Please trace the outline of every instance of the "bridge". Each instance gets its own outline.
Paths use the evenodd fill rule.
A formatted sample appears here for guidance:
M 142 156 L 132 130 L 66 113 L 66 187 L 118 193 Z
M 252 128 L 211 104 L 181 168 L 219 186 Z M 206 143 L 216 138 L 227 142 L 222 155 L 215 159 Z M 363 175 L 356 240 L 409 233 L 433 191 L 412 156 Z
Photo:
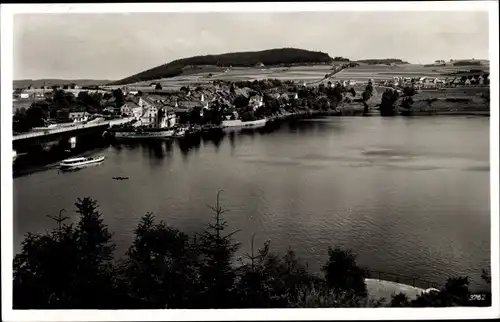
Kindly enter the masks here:
M 43 130 L 35 131 L 30 132 L 16 135 L 13 136 L 13 141 L 15 141 L 32 138 L 36 138 L 50 135 L 54 134 L 71 132 L 73 131 L 98 127 L 109 126 L 124 124 L 131 122 L 135 117 L 129 117 L 113 120 L 105 121 L 91 122 L 84 124 L 76 124 L 68 126 L 62 127 L 48 128 Z

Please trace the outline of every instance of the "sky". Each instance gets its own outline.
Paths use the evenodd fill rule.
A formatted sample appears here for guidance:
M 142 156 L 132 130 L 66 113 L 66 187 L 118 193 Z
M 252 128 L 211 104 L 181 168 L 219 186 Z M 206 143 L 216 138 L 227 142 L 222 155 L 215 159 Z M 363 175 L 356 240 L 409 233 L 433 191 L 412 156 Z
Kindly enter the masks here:
M 15 14 L 14 19 L 13 41 L 14 51 L 14 79 L 34 79 L 49 78 L 72 79 L 121 79 L 176 59 L 199 55 L 289 47 L 326 52 L 332 57 L 341 56 L 352 59 L 385 58 L 398 58 L 414 63 L 430 63 L 440 59 L 488 59 L 488 12 L 300 12 L 278 13 L 157 13 L 99 14 Z

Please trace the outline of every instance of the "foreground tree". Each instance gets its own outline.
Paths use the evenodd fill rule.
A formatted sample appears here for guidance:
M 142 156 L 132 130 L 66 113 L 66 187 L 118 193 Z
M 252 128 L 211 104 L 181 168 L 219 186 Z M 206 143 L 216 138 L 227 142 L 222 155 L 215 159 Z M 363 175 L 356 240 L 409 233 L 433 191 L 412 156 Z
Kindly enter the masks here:
M 289 249 L 285 255 L 281 257 L 270 251 L 270 240 L 266 241 L 263 247 L 254 254 L 254 244 L 252 235 L 251 253 L 245 255 L 246 261 L 239 269 L 238 291 L 241 308 L 276 308 L 295 307 L 298 300 L 300 290 L 311 285 L 314 278 L 308 274 L 306 266 L 299 262 L 293 250 Z
M 330 248 L 328 252 L 329 256 L 328 262 L 322 267 L 325 274 L 326 284 L 337 293 L 352 292 L 358 296 L 365 297 L 367 293 L 366 285 L 363 279 L 367 276 L 366 269 L 357 266 L 356 261 L 356 255 L 350 250 L 344 251 L 337 247 L 335 248 Z
M 148 302 L 157 308 L 189 308 L 189 299 L 192 295 L 193 284 L 196 280 L 193 268 L 192 254 L 188 236 L 177 230 L 168 227 L 162 222 L 155 224 L 153 214 L 149 213 L 142 217 L 135 231 L 135 238 L 133 244 L 128 251 L 123 268 L 123 283 L 128 285 L 128 291 L 131 296 Z
M 71 308 L 76 309 L 108 307 L 112 305 L 114 289 L 112 280 L 113 270 L 111 262 L 114 245 L 111 240 L 111 235 L 102 221 L 102 215 L 98 212 L 96 202 L 89 198 L 79 199 L 76 203 L 79 220 L 76 226 L 63 224 L 64 220 L 69 218 L 58 218 L 58 228 L 50 233 L 42 234 L 29 234 L 23 242 L 21 253 L 14 258 L 14 308 L 35 308 L 39 309 L 60 308 Z
M 222 215 L 228 211 L 221 207 L 219 198 L 221 191 L 217 193 L 217 199 L 215 207 L 210 207 L 213 211 L 215 215 L 212 223 L 198 235 L 199 241 L 195 246 L 200 255 L 199 270 L 199 279 L 202 284 L 202 288 L 196 301 L 200 308 L 227 308 L 236 306 L 234 302 L 236 291 L 234 287 L 236 275 L 232 266 L 232 259 L 240 244 L 233 241 L 232 236 L 239 231 L 234 231 L 226 235 L 223 233 L 227 227 L 227 221 L 223 219 Z
M 255 251 L 252 237 L 251 252 L 236 265 L 235 254 L 240 245 L 231 239 L 237 231 L 226 234 L 227 223 L 222 216 L 226 211 L 220 206 L 219 191 L 215 207 L 211 207 L 215 215 L 213 220 L 203 232 L 192 239 L 162 222 L 156 223 L 152 214 L 147 214 L 141 218 L 134 235 L 134 240 L 124 259 L 117 264 L 112 259 L 115 246 L 111 235 L 103 221 L 96 202 L 89 198 L 78 199 L 76 205 L 78 217 L 76 223 L 64 225 L 69 218 L 63 216 L 63 210 L 56 219 L 57 227 L 52 232 L 44 234 L 28 234 L 23 242 L 21 253 L 14 258 L 14 276 L 13 291 L 14 309 L 89 309 L 242 308 L 329 307 L 375 307 L 381 305 L 381 301 L 375 302 L 368 298 L 365 282 L 366 270 L 356 265 L 356 256 L 349 250 L 345 251 L 339 248 L 329 249 L 329 259 L 323 267 L 324 276 L 309 273 L 306 265 L 302 264 L 290 248 L 282 257 L 270 251 L 270 241 L 265 242 L 263 247 Z M 491 305 L 491 292 L 487 293 L 482 303 L 470 301 L 469 278 L 451 278 L 439 292 L 424 294 L 410 302 L 406 296 L 400 295 L 394 297 L 391 303 L 393 307 L 480 306 Z M 485 270 L 484 278 L 487 283 L 492 281 Z

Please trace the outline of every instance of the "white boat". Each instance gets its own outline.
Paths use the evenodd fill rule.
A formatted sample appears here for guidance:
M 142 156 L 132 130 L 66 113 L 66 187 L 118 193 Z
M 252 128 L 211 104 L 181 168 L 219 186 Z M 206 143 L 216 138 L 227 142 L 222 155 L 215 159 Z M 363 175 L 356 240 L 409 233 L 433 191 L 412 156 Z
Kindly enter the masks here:
M 244 122 L 240 120 L 225 120 L 221 123 L 224 128 L 229 127 L 235 127 L 262 126 L 266 124 L 267 120 L 266 118 L 262 119 L 253 121 L 248 121 Z
M 94 164 L 101 162 L 105 159 L 105 156 L 98 156 L 94 157 L 81 157 L 66 159 L 60 162 L 60 164 L 59 164 L 61 168 L 71 168 Z
M 120 139 L 141 139 L 164 138 L 168 138 L 174 136 L 174 130 L 170 128 L 166 129 L 141 129 L 121 131 L 113 131 L 115 138 Z
M 180 138 L 184 137 L 186 136 L 186 132 L 187 132 L 185 128 L 181 127 L 179 128 L 178 128 L 174 131 L 173 136 L 173 137 Z

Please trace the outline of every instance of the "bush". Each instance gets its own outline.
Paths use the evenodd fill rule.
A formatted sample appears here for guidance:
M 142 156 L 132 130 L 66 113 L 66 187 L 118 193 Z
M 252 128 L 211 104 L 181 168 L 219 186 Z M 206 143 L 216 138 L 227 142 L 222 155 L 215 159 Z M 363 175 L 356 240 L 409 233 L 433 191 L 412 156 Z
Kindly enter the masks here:
M 355 261 L 356 255 L 350 250 L 344 251 L 339 248 L 330 248 L 328 252 L 329 256 L 328 262 L 322 267 L 325 274 L 326 284 L 333 290 L 338 293 L 347 292 L 352 292 L 358 296 L 365 297 L 367 294 L 366 286 L 364 279 L 367 275 L 366 270 L 357 266 Z
M 386 89 L 383 94 L 380 106 L 380 114 L 383 116 L 391 116 L 395 115 L 396 111 L 395 103 L 396 103 L 399 98 L 399 93 L 395 90 L 390 89 Z

